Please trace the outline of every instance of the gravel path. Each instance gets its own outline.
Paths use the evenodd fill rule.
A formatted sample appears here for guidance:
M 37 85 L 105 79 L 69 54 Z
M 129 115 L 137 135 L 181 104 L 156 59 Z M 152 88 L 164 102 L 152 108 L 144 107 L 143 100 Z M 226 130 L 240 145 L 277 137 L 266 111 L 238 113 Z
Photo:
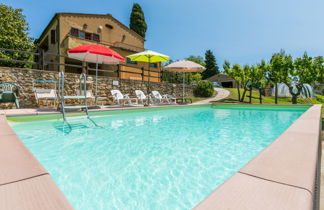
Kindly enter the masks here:
M 194 103 L 191 104 L 193 105 L 208 104 L 211 103 L 213 101 L 217 101 L 225 98 L 229 96 L 230 93 L 231 92 L 225 89 L 219 88 L 214 88 L 217 93 L 217 95 L 215 97 L 206 99 L 201 101 L 198 101 Z

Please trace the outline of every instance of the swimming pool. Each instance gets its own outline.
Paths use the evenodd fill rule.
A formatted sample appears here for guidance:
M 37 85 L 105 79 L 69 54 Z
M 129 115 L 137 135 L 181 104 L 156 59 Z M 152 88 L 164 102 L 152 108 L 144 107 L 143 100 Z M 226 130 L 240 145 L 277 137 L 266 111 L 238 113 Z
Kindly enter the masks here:
M 25 144 L 49 172 L 55 181 L 71 203 L 77 209 L 190 209 L 197 204 L 267 146 L 294 122 L 307 108 L 289 109 L 267 108 L 269 109 L 218 107 L 202 106 L 204 107 L 193 107 L 166 109 L 158 109 L 142 112 L 136 111 L 125 113 L 92 117 L 94 123 L 83 118 L 76 117 L 68 119 L 71 128 L 59 120 L 48 120 L 11 123 L 12 127 Z

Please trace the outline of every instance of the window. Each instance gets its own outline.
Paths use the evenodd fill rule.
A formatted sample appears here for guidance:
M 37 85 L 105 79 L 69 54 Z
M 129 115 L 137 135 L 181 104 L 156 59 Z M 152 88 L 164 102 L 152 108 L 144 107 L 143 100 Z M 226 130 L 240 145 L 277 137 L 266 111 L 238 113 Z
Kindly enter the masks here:
M 128 58 L 127 59 L 127 63 L 132 64 L 137 64 L 137 61 L 133 61 Z
M 85 39 L 85 32 L 80 31 L 79 33 L 79 37 L 83 39 Z
M 55 44 L 56 42 L 56 30 L 51 30 L 50 36 L 51 44 Z
M 98 42 L 100 42 L 100 35 L 95 33 L 90 33 L 83 31 L 79 31 L 79 29 L 75 28 L 71 28 L 70 34 L 73 36 L 78 37 L 82 39 L 91 40 Z
M 85 39 L 90 40 L 92 40 L 92 34 L 90 33 L 85 33 Z
M 76 28 L 71 28 L 70 34 L 73 36 L 79 37 L 79 30 Z
M 92 36 L 93 40 L 99 42 L 100 42 L 100 38 L 99 34 L 97 34 L 93 33 Z
M 149 66 L 153 68 L 157 68 L 158 67 L 157 63 L 150 63 Z
M 105 26 L 109 29 L 113 29 L 113 26 L 109 24 L 105 24 Z
M 126 38 L 126 35 L 123 35 L 121 41 L 122 42 L 124 42 Z

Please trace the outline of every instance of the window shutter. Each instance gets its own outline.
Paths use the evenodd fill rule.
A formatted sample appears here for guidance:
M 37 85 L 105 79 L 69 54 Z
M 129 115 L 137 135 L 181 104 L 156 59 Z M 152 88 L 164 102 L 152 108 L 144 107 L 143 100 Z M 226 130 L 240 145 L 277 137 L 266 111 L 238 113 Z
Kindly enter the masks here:
M 59 32 L 60 34 L 59 29 L 59 25 L 57 25 L 55 31 L 56 29 L 56 41 L 59 42 Z
M 51 30 L 50 38 L 51 42 L 51 44 L 55 44 L 56 42 L 56 30 Z

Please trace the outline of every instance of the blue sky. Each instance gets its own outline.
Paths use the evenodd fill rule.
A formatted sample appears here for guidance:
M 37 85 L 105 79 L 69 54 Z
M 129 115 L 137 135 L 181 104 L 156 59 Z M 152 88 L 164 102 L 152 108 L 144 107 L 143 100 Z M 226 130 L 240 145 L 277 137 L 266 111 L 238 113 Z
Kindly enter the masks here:
M 162 0 L 140 0 L 136 1 L 128 0 L 57 0 L 53 1 L 41 0 L 3 0 L 2 2 L 17 8 L 22 8 L 30 25 L 30 35 L 37 38 L 56 12 L 73 12 L 111 14 L 126 25 L 129 25 L 129 17 L 133 3 L 137 2 L 142 6 L 148 26 L 147 37 L 145 47 L 168 55 L 174 60 L 182 59 L 191 55 L 204 55 L 205 50 L 210 49 L 214 52 L 220 67 L 225 59 L 233 63 L 246 64 L 254 64 L 263 58 L 269 59 L 272 54 L 282 49 L 294 56 L 301 56 L 305 50 L 312 56 L 324 55 L 324 0 L 318 0 Z

